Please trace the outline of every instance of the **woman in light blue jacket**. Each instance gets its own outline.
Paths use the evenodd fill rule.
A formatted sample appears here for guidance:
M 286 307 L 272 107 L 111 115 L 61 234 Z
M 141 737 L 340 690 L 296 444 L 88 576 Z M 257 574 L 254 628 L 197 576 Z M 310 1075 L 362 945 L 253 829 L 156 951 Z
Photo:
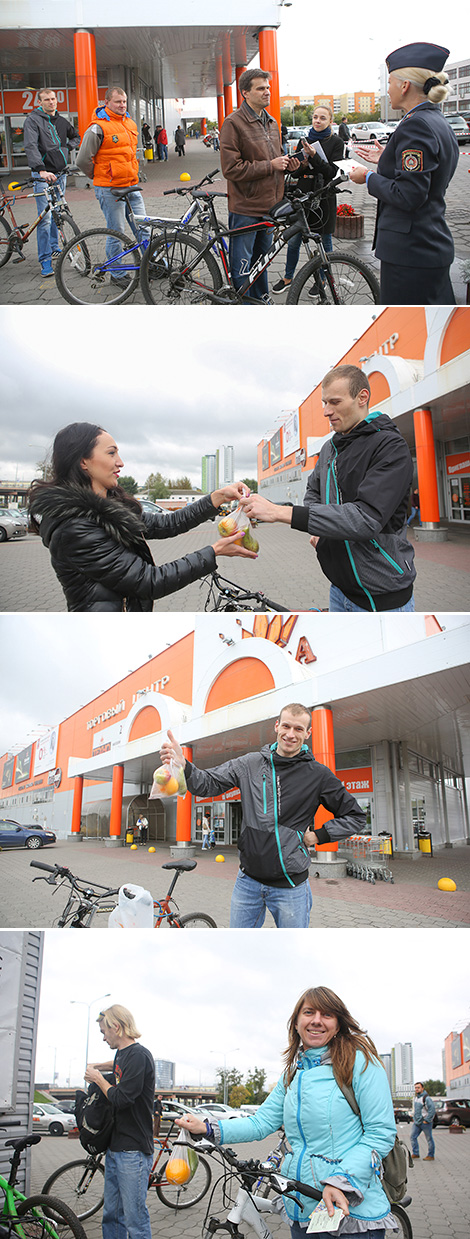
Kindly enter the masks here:
M 286 1066 L 283 1076 L 254 1116 L 226 1121 L 212 1119 L 210 1124 L 194 1116 L 186 1116 L 177 1122 L 191 1132 L 213 1134 L 217 1143 L 244 1143 L 263 1139 L 283 1126 L 292 1150 L 282 1166 L 282 1174 L 323 1189 L 323 1199 L 331 1216 L 335 1205 L 345 1212 L 337 1233 L 342 1235 L 359 1234 L 365 1239 L 384 1239 L 385 1232 L 397 1229 L 386 1195 L 381 1185 L 382 1159 L 394 1146 L 396 1131 L 392 1101 L 387 1078 L 373 1042 L 361 1029 L 337 995 L 325 986 L 306 990 L 297 1003 L 288 1025 L 289 1043 L 284 1055 Z M 298 1203 L 284 1199 L 293 1239 L 304 1239 L 313 1201 L 301 1196 Z M 354 1113 L 334 1077 L 343 1083 L 352 1085 L 362 1118 Z

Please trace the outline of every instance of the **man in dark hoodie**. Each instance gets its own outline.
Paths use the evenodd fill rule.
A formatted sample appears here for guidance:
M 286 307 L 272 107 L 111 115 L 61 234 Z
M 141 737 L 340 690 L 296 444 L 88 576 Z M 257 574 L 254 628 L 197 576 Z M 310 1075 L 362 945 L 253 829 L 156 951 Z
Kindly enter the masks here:
M 26 116 L 24 126 L 24 141 L 26 158 L 36 184 L 35 192 L 38 214 L 44 209 L 48 200 L 44 191 L 44 182 L 59 182 L 60 188 L 65 192 L 66 174 L 69 152 L 79 147 L 80 139 L 78 132 L 66 117 L 59 114 L 57 110 L 57 97 L 54 90 L 44 86 L 38 90 L 38 107 Z M 52 258 L 59 254 L 59 240 L 57 228 L 50 211 L 38 226 L 37 231 L 38 256 L 43 276 L 53 277 Z
M 308 850 L 309 846 L 337 841 L 361 832 L 367 823 L 364 812 L 330 769 L 315 760 L 306 742 L 311 733 L 310 711 L 301 704 L 294 703 L 284 706 L 275 724 L 276 742 L 207 770 L 200 770 L 185 758 L 171 731 L 159 751 L 164 762 L 174 759 L 184 766 L 187 786 L 197 796 L 218 796 L 234 787 L 240 788 L 243 820 L 239 841 L 240 867 L 232 895 L 230 919 L 230 928 L 262 928 L 268 908 L 278 928 L 308 928 L 312 901 L 308 872 L 311 860 Z M 321 827 L 314 827 L 314 816 L 321 804 L 334 817 Z
M 280 521 L 309 534 L 323 572 L 331 582 L 329 611 L 414 611 L 413 586 L 415 578 L 414 551 L 406 536 L 406 524 L 410 489 L 413 479 L 413 466 L 409 449 L 397 427 L 388 416 L 379 412 L 369 413 L 370 387 L 367 376 L 357 366 L 343 365 L 328 372 L 322 383 L 322 402 L 333 433 L 321 449 L 314 471 L 309 477 L 303 506 L 277 505 L 255 493 L 241 501 L 248 516 L 270 522 Z

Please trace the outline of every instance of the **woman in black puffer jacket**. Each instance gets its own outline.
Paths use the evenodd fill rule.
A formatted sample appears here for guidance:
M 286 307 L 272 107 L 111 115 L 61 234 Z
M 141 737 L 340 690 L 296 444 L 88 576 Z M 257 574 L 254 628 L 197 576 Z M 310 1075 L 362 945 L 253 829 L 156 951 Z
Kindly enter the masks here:
M 291 172 L 291 177 L 296 179 L 302 193 L 316 192 L 325 188 L 336 177 L 338 170 L 334 160 L 343 160 L 344 142 L 332 129 L 333 113 L 329 105 L 318 105 L 313 113 L 312 126 L 306 139 L 300 139 L 294 155 L 301 160 L 299 167 Z M 314 207 L 307 212 L 307 220 L 312 231 L 321 233 L 325 252 L 332 252 L 332 239 L 336 226 L 336 192 L 334 188 L 322 196 Z M 286 260 L 285 276 L 271 290 L 276 294 L 284 292 L 292 280 L 298 261 L 302 235 L 298 233 L 288 241 Z M 314 148 L 313 143 L 318 143 L 323 151 L 324 159 Z
M 218 555 L 257 557 L 240 545 L 239 535 L 221 539 L 214 544 L 159 567 L 155 566 L 146 538 L 174 537 L 214 517 L 220 504 L 240 497 L 245 489 L 240 482 L 222 488 L 181 510 L 153 516 L 144 513 L 139 503 L 119 487 L 119 474 L 122 463 L 113 437 L 98 426 L 87 423 L 73 423 L 59 432 L 54 441 L 52 461 L 52 480 L 32 482 L 29 506 L 32 527 L 50 550 L 52 565 L 64 591 L 69 611 L 117 612 L 124 611 L 152 611 L 153 600 L 172 593 L 213 571 Z

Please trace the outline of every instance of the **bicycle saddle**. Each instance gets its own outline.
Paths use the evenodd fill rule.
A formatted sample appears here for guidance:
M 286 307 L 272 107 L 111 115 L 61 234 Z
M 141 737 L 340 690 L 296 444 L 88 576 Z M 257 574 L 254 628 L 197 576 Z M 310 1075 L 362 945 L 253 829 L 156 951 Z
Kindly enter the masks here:
M 198 865 L 196 860 L 189 859 L 179 861 L 167 862 L 162 865 L 162 869 L 185 871 L 191 871 Z
M 111 189 L 112 194 L 117 200 L 121 200 L 126 198 L 129 194 L 137 191 L 141 192 L 143 189 L 143 185 L 138 184 L 124 190 L 116 188 L 117 189 Z
M 21 1151 L 27 1147 L 39 1143 L 41 1139 L 41 1135 L 33 1133 L 21 1138 L 9 1140 L 5 1142 L 4 1148 L 11 1147 L 17 1150 Z

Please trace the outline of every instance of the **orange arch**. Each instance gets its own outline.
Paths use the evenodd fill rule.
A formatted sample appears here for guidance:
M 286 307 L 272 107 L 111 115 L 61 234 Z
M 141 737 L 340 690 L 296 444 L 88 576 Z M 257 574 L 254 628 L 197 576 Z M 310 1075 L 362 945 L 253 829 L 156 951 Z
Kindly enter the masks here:
M 370 406 L 373 408 L 378 404 L 390 397 L 390 389 L 388 381 L 384 375 L 379 371 L 375 371 L 368 375 L 371 388 L 371 397 Z
M 460 308 L 455 311 L 452 317 L 444 338 L 441 351 L 440 364 L 442 365 L 469 349 L 470 345 L 469 341 L 468 320 L 468 309 Z
M 129 742 L 160 731 L 162 727 L 160 715 L 157 709 L 153 706 L 148 705 L 141 710 L 134 719 L 129 736 Z
M 214 683 L 209 693 L 206 705 L 206 713 L 270 690 L 275 687 L 274 679 L 270 671 L 260 660 L 248 658 L 241 658 L 223 670 Z

